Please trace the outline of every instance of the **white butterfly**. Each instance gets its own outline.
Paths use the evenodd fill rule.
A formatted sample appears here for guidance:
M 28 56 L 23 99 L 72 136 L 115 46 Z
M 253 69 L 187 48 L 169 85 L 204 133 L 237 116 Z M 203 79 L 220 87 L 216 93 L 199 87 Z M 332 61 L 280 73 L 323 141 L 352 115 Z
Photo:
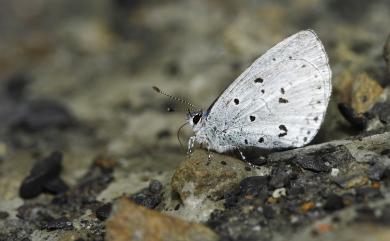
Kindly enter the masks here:
M 196 135 L 190 138 L 189 148 L 192 148 L 194 141 L 203 145 L 209 150 L 214 150 L 221 153 L 251 147 L 266 149 L 300 147 L 310 142 L 317 133 L 324 118 L 331 94 L 331 70 L 328 63 L 328 58 L 323 46 L 313 30 L 305 30 L 292 35 L 276 45 L 260 57 L 233 82 L 216 100 L 207 110 L 190 113 L 187 120 Z

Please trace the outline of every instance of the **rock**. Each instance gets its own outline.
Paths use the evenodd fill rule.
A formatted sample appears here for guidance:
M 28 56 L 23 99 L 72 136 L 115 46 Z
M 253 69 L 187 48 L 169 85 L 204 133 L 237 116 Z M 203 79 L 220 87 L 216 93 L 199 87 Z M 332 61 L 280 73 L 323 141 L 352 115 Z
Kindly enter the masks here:
M 378 82 L 373 79 L 365 73 L 356 76 L 352 86 L 351 101 L 351 106 L 358 114 L 366 112 L 377 102 L 379 98 L 383 91 L 383 89 Z
M 106 239 L 109 241 L 153 241 L 157 240 L 162 241 L 214 241 L 218 240 L 218 236 L 210 229 L 200 224 L 189 222 L 142 207 L 125 198 L 122 198 L 115 203 L 111 217 L 106 222 Z
M 336 178 L 334 180 L 340 187 L 348 189 L 349 188 L 354 188 L 362 186 L 367 184 L 369 179 L 368 178 L 367 176 L 356 175 L 352 175 L 352 176 Z
M 276 199 L 277 199 L 283 196 L 286 196 L 286 189 L 284 188 L 278 188 L 277 190 L 276 188 L 272 194 L 272 197 Z
M 22 183 L 19 192 L 20 196 L 25 199 L 37 197 L 41 193 L 45 191 L 56 194 L 62 193 L 66 191 L 67 187 L 64 182 L 59 180 L 59 175 L 61 171 L 62 167 L 62 154 L 59 152 L 53 152 L 51 155 L 36 163 L 33 167 L 28 177 L 25 178 Z
M 140 191 L 136 193 L 131 195 L 130 197 L 136 204 L 144 206 L 152 209 L 156 207 L 162 200 L 162 196 L 161 192 L 163 187 L 161 183 L 157 180 L 152 180 L 150 183 L 148 188 L 145 188 Z
M 377 116 L 382 123 L 389 125 L 390 123 L 390 100 L 383 102 L 379 102 L 374 105 L 370 112 L 370 114 Z
M 163 187 L 162 183 L 160 181 L 156 180 L 151 180 L 150 184 L 149 185 L 149 191 L 152 193 L 156 194 L 160 193 Z
M 36 132 L 52 128 L 62 129 L 73 126 L 76 122 L 74 117 L 72 116 L 70 112 L 63 104 L 53 100 L 37 99 L 22 104 L 15 114 L 11 127 L 14 129 L 20 129 L 29 132 Z
M 99 220 L 104 221 L 108 218 L 111 212 L 112 208 L 112 204 L 110 203 L 106 203 L 99 207 L 95 212 L 96 216 Z
M 5 211 L 0 211 L 0 219 L 6 219 L 9 215 L 9 213 Z
M 173 191 L 178 192 L 184 204 L 189 197 L 193 198 L 197 200 L 202 200 L 208 197 L 215 200 L 222 196 L 225 193 L 231 192 L 234 188 L 243 178 L 256 175 L 255 169 L 247 169 L 248 164 L 242 161 L 229 156 L 213 153 L 210 161 L 209 162 L 207 152 L 203 150 L 196 150 L 192 155 L 183 162 L 180 165 L 175 171 L 172 178 L 171 184 Z
M 71 230 L 74 228 L 72 223 L 68 218 L 62 217 L 60 218 L 51 220 L 43 226 L 46 229 L 50 231 L 59 229 L 64 230 Z
M 331 170 L 330 163 L 328 163 L 313 155 L 307 155 L 305 156 L 300 156 L 296 158 L 295 158 L 293 162 L 297 164 L 304 169 L 316 172 L 330 172 Z
M 329 194 L 324 205 L 324 209 L 327 211 L 336 211 L 344 208 L 345 206 L 343 200 L 344 199 L 340 196 L 335 194 Z
M 367 126 L 369 120 L 365 114 L 360 114 L 356 112 L 353 108 L 343 103 L 339 103 L 338 105 L 338 109 L 344 118 L 355 128 L 359 130 L 364 130 Z

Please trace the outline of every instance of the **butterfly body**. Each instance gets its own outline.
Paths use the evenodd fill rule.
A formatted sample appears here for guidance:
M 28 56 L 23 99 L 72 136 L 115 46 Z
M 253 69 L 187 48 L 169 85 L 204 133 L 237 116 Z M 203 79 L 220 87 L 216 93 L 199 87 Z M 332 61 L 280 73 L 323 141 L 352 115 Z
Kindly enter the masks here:
M 292 35 L 273 47 L 260 57 L 231 84 L 205 112 L 189 113 L 188 122 L 196 135 L 191 140 L 204 145 L 207 149 L 216 151 L 221 153 L 238 149 L 251 147 L 265 149 L 300 147 L 309 143 L 317 133 L 324 118 L 331 93 L 331 72 L 328 62 L 328 58 L 321 42 L 312 30 L 305 30 Z

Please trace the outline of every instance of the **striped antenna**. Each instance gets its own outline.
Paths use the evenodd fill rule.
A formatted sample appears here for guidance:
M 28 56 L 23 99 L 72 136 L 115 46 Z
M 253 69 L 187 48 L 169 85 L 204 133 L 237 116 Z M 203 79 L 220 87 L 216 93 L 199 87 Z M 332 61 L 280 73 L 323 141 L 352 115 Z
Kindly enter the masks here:
M 158 93 L 166 96 L 175 101 L 177 101 L 187 105 L 193 108 L 194 109 L 199 110 L 201 109 L 197 107 L 187 101 L 182 99 L 175 96 L 173 96 L 159 89 L 159 88 L 155 86 L 151 87 Z

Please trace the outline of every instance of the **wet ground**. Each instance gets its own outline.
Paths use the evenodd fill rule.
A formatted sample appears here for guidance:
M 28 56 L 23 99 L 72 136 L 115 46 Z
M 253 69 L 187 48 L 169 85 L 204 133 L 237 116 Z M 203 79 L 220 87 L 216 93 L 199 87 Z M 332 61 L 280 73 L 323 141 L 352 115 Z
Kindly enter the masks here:
M 309 240 L 315 237 L 321 240 L 367 240 L 373 237 L 377 240 L 388 240 L 390 193 L 390 88 L 390 29 L 390 2 L 386 0 L 365 1 L 339 0 L 259 1 L 189 1 L 160 1 L 100 0 L 74 1 L 58 0 L 10 1 L 0 0 L 0 197 L 0 240 L 156 240 L 163 230 L 175 229 L 177 240 L 197 240 L 201 232 L 203 240 Z M 252 160 L 254 166 L 230 156 L 214 154 L 211 162 L 207 162 L 207 153 L 198 150 L 188 158 L 176 138 L 177 129 L 185 122 L 186 108 L 155 93 L 151 87 L 155 85 L 204 109 L 256 58 L 276 43 L 295 32 L 308 28 L 315 30 L 325 46 L 333 73 L 333 92 L 325 121 L 312 144 L 304 148 L 274 153 Z M 185 145 L 190 132 L 186 128 L 181 137 Z M 134 217 L 142 221 L 134 230 Z M 138 209 L 133 203 L 148 207 Z M 176 110 L 168 113 L 167 108 Z

